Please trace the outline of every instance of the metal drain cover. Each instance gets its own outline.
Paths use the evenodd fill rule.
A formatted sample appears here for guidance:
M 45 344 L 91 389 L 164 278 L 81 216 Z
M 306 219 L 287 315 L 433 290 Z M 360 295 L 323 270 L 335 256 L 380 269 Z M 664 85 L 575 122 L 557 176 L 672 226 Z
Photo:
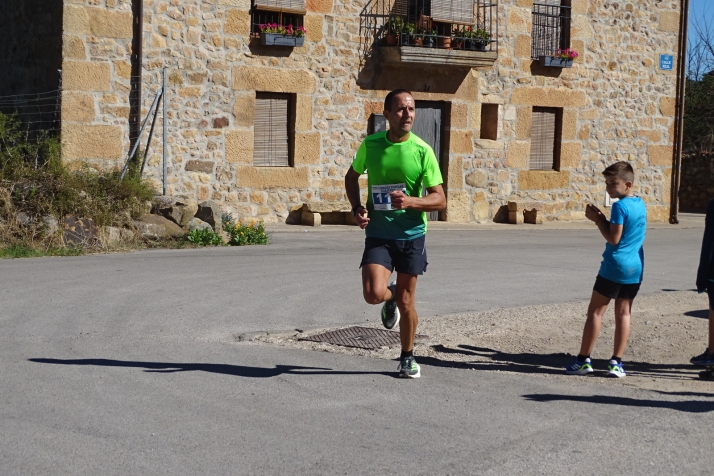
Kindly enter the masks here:
M 382 329 L 355 326 L 301 338 L 299 339 L 305 341 L 323 342 L 348 347 L 352 347 L 373 350 L 377 350 L 383 347 L 390 347 L 400 345 L 400 335 L 398 332 Z M 427 336 L 417 335 L 417 339 L 422 339 Z

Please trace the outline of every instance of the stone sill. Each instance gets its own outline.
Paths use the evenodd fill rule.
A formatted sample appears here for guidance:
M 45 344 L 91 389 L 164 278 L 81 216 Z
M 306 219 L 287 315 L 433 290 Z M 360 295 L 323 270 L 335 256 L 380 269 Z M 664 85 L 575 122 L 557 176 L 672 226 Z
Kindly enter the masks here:
M 487 52 L 468 50 L 452 50 L 441 48 L 430 48 L 415 46 L 382 46 L 379 48 L 381 60 L 387 63 L 398 63 L 402 64 L 407 63 L 479 68 L 480 67 L 491 67 L 498 58 L 498 52 Z

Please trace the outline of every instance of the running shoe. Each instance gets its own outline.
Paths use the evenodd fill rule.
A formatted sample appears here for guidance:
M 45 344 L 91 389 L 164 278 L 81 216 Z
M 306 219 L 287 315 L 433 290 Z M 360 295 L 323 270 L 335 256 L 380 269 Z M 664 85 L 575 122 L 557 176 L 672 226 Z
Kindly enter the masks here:
M 700 372 L 699 373 L 699 378 L 703 380 L 712 381 L 714 381 L 714 367 L 707 367 L 706 369 Z
M 392 329 L 399 323 L 400 317 L 400 313 L 396 301 L 396 281 L 393 281 L 388 287 L 392 293 L 392 298 L 384 303 L 382 307 L 381 314 L 382 323 L 386 329 Z
M 710 353 L 708 347 L 703 354 L 693 357 L 690 361 L 693 365 L 700 366 L 710 366 L 714 365 L 714 354 Z
M 401 359 L 398 369 L 400 377 L 407 378 L 420 378 L 420 366 L 416 362 L 414 356 L 409 356 Z
M 591 364 L 591 360 L 588 356 L 583 362 L 579 362 L 576 358 L 576 361 L 572 364 L 566 368 L 566 372 L 571 375 L 586 375 L 594 372 L 593 368 Z
M 611 377 L 615 377 L 620 378 L 626 376 L 623 365 L 615 360 L 610 360 L 608 364 L 608 369 L 605 376 Z

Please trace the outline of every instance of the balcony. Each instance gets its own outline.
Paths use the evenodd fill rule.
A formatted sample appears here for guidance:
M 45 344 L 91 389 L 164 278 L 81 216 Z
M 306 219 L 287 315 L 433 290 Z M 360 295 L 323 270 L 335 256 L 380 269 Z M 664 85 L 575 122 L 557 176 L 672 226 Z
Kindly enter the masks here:
M 365 44 L 366 56 L 376 56 L 381 62 L 390 63 L 462 67 L 474 68 L 489 67 L 497 60 L 498 42 L 497 0 L 371 0 L 361 12 L 361 23 Z

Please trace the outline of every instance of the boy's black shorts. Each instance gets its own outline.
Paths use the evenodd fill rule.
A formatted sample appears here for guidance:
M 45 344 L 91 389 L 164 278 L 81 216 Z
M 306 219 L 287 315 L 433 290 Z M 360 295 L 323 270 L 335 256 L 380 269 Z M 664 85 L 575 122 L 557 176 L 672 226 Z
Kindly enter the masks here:
M 593 290 L 604 296 L 614 299 L 634 299 L 638 293 L 641 283 L 625 284 L 615 282 L 598 275 L 595 282 Z
M 365 241 L 365 247 L 361 263 L 359 268 L 367 264 L 378 264 L 383 266 L 391 271 L 395 270 L 399 273 L 415 275 L 422 275 L 426 270 L 428 264 L 425 246 L 425 235 L 413 240 L 389 240 L 367 237 Z

